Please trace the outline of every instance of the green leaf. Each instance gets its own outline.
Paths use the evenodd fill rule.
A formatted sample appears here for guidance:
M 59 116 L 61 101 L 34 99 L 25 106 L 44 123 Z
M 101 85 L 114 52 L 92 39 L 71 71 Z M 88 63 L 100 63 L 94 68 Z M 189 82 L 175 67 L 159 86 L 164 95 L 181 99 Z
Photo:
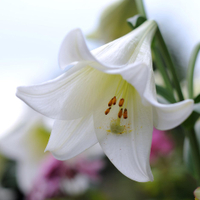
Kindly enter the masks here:
M 169 71 L 172 78 L 172 82 L 175 90 L 178 96 L 179 100 L 180 101 L 184 100 L 184 99 L 180 85 L 180 83 L 177 74 L 176 68 L 173 62 L 170 54 L 164 40 L 158 26 L 158 28 L 157 31 L 155 35 L 155 39 L 157 44 L 158 50 L 159 50 L 162 57 L 166 66 L 168 71 Z
M 199 114 L 197 112 L 193 112 L 183 123 L 184 127 L 189 130 L 189 129 L 193 128 L 195 124 L 199 117 Z
M 169 102 L 171 103 L 175 103 L 176 101 L 169 91 L 163 87 L 158 85 L 156 85 L 156 90 L 158 94 L 164 98 Z
M 132 17 L 127 19 L 128 24 L 130 25 L 132 29 L 134 29 L 141 25 L 143 23 L 147 20 L 146 18 L 140 15 L 136 15 Z
M 194 112 L 198 113 L 199 115 L 200 113 L 200 94 L 194 98 L 194 104 L 195 102 L 194 107 Z
M 193 77 L 195 65 L 198 53 L 199 53 L 200 49 L 200 43 L 198 44 L 197 44 L 193 50 L 193 51 L 190 58 L 188 68 L 188 74 L 187 72 L 188 76 L 187 75 L 188 90 L 189 98 L 193 99 Z
M 195 97 L 194 101 L 195 105 L 194 103 L 194 108 L 193 113 L 189 116 L 190 117 L 186 119 L 183 124 L 187 129 L 189 129 L 193 128 L 196 122 L 200 116 L 200 93 L 199 95 Z
M 194 162 L 192 156 L 191 148 L 189 140 L 186 136 L 185 138 L 184 145 L 184 160 L 188 169 L 191 173 L 192 174 L 195 176 L 195 169 Z M 200 121 L 197 121 L 196 125 L 195 123 L 195 135 L 199 146 L 200 148 Z
M 183 156 L 185 164 L 189 172 L 193 175 L 194 175 L 194 171 L 195 171 L 194 169 L 194 165 L 192 159 L 191 149 L 190 145 L 189 140 L 186 136 L 184 140 L 183 152 Z
M 171 94 L 171 97 L 172 95 L 174 99 L 173 88 L 172 81 L 171 81 L 165 66 L 164 61 L 162 58 L 162 54 L 161 56 L 159 49 L 156 47 L 155 42 L 153 46 L 152 44 L 152 52 L 154 57 L 154 61 L 156 65 L 156 67 L 159 71 L 163 78 L 166 88 L 167 89 L 168 89 Z M 154 38 L 154 42 L 156 41 Z
M 200 103 L 200 94 L 198 95 L 194 98 L 194 102 L 196 103 Z

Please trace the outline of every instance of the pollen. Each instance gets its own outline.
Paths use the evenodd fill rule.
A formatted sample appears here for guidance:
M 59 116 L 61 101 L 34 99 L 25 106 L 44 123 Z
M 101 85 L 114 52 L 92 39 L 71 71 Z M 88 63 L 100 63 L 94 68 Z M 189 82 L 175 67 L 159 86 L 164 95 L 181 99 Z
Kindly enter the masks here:
M 118 118 L 121 118 L 123 114 L 123 108 L 121 108 L 118 114 Z
M 126 119 L 128 118 L 128 112 L 126 108 L 124 109 L 123 118 Z
M 122 97 L 119 102 L 119 107 L 122 107 L 124 103 L 124 99 Z
M 115 95 L 112 99 L 112 104 L 115 105 L 117 101 L 117 100 Z
M 110 106 L 107 110 L 106 108 L 105 115 L 107 115 L 110 111 L 111 107 Z

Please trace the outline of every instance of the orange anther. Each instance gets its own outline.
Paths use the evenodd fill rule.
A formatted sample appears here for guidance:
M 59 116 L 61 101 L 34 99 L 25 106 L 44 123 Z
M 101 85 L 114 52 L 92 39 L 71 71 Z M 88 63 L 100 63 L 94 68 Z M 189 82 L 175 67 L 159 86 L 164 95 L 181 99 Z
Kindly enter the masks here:
M 115 105 L 117 100 L 115 95 L 112 99 L 112 104 Z
M 107 115 L 110 111 L 111 107 L 110 107 L 105 111 L 105 115 Z
M 112 102 L 113 98 L 109 101 L 108 105 L 109 107 L 112 106 Z
M 123 108 L 121 108 L 118 114 L 118 117 L 121 118 L 123 113 Z
M 123 118 L 126 119 L 128 118 L 127 110 L 126 108 L 124 109 Z
M 124 102 L 124 99 L 122 97 L 119 102 L 119 107 L 122 107 Z

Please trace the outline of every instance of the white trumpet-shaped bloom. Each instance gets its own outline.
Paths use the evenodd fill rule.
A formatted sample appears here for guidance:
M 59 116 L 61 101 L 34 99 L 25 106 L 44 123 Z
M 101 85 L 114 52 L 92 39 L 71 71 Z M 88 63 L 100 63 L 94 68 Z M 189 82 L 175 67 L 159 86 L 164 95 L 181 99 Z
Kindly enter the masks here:
M 35 110 L 49 117 L 56 119 L 46 150 L 50 150 L 56 158 L 63 160 L 72 158 L 96 143 L 99 142 L 106 155 L 117 168 L 121 172 L 128 177 L 137 181 L 144 182 L 153 180 L 149 162 L 149 157 L 152 137 L 153 125 L 158 129 L 164 130 L 173 128 L 180 124 L 191 114 L 193 107 L 193 101 L 189 100 L 169 105 L 157 103 L 156 92 L 152 67 L 151 48 L 151 41 L 157 27 L 155 21 L 147 21 L 135 30 L 124 36 L 112 42 L 98 48 L 90 52 L 87 47 L 81 31 L 77 29 L 70 32 L 63 41 L 60 51 L 59 58 L 60 67 L 63 69 L 70 65 L 74 65 L 60 77 L 39 85 L 24 87 L 19 87 L 17 91 L 17 96 Z

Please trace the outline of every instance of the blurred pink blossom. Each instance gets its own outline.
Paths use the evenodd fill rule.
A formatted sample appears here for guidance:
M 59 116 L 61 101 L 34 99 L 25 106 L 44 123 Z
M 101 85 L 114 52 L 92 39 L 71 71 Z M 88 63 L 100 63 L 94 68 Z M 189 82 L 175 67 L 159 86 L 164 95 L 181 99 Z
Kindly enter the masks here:
M 98 181 L 100 177 L 99 174 L 100 170 L 104 167 L 104 163 L 102 160 L 98 159 L 93 160 L 87 159 L 83 157 L 78 157 L 77 159 L 73 159 L 66 161 L 61 161 L 56 159 L 50 154 L 41 167 L 40 172 L 36 178 L 33 187 L 31 191 L 27 196 L 27 200 L 43 200 L 48 198 L 59 197 L 69 195 L 74 195 L 79 194 L 85 191 L 89 186 L 90 182 Z
M 156 161 L 159 157 L 163 157 L 167 156 L 173 151 L 174 147 L 174 143 L 172 139 L 165 133 L 165 131 L 158 130 L 154 128 L 153 132 L 152 143 L 150 157 L 150 162 L 152 163 Z

